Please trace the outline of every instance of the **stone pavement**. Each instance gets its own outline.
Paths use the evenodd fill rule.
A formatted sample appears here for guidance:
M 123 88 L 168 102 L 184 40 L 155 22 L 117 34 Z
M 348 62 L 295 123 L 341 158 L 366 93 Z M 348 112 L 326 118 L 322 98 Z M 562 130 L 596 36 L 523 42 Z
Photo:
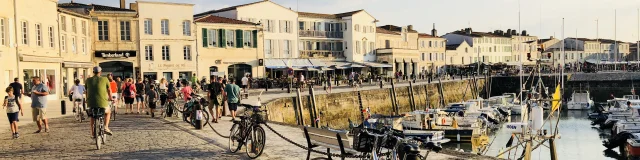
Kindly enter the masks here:
M 192 134 L 175 125 L 156 118 L 152 119 L 145 115 L 119 115 L 110 127 L 115 135 L 107 137 L 107 144 L 103 146 L 101 150 L 97 150 L 94 142 L 89 135 L 89 122 L 79 123 L 69 116 L 51 119 L 51 131 L 47 133 L 33 133 L 37 128 L 33 123 L 21 126 L 20 131 L 21 137 L 13 140 L 9 132 L 0 132 L 0 159 L 246 159 L 245 154 L 236 154 L 226 153 L 227 149 L 211 144 L 212 139 Z

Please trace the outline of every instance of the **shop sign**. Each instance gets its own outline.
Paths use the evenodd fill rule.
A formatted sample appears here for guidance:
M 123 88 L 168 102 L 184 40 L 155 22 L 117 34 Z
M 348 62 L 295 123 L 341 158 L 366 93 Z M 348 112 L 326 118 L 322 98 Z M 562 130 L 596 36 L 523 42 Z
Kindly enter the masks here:
M 194 70 L 195 68 L 196 67 L 192 64 L 182 64 L 164 63 L 149 63 L 149 68 L 147 68 L 151 71 L 155 71 L 170 70 Z
M 95 51 L 94 55 L 95 57 L 110 58 L 123 58 L 136 57 L 136 51 Z
M 94 66 L 93 64 L 89 63 L 72 63 L 66 62 L 62 64 L 64 66 L 62 67 L 69 68 L 90 68 Z

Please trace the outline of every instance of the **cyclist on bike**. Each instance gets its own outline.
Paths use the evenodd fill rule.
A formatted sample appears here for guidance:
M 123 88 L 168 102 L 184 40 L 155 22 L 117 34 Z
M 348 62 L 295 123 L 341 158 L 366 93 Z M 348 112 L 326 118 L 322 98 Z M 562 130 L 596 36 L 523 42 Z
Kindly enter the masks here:
M 80 107 L 81 110 L 80 111 L 76 111 L 76 108 L 78 108 L 78 105 L 82 105 L 83 102 L 84 104 L 84 96 L 86 89 L 81 83 L 80 85 L 80 81 L 81 80 L 77 79 L 74 81 L 75 85 L 69 90 L 69 94 L 72 95 L 73 103 L 74 105 L 73 110 L 74 114 L 76 112 L 82 113 L 84 109 L 85 108 Z M 84 117 L 81 118 L 84 119 Z
M 110 100 L 113 100 L 111 94 L 109 80 L 105 77 L 100 76 L 101 74 L 101 67 L 97 66 L 93 68 L 94 76 L 87 79 L 85 83 L 86 83 L 87 95 L 87 104 L 92 110 L 97 109 L 104 110 L 105 116 L 105 133 L 109 135 L 113 135 L 109 127 L 111 111 L 108 104 Z M 93 128 L 95 121 L 96 117 L 92 117 L 90 121 L 90 127 Z M 91 129 L 91 134 L 93 138 L 94 133 L 94 129 Z

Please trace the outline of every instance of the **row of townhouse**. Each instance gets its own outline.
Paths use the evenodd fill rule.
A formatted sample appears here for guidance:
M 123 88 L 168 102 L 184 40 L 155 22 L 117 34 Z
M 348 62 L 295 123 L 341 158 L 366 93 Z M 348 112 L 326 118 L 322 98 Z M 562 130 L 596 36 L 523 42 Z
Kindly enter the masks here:
M 629 57 L 635 54 L 630 54 L 630 43 L 606 39 L 570 38 L 564 38 L 564 46 L 562 40 L 551 37 L 546 39 L 539 39 L 538 42 L 543 50 L 541 54 L 544 58 L 552 59 L 555 65 L 562 63 L 563 51 L 564 53 L 565 63 L 572 64 L 580 63 L 588 60 L 597 61 L 618 61 L 635 60 L 635 58 Z

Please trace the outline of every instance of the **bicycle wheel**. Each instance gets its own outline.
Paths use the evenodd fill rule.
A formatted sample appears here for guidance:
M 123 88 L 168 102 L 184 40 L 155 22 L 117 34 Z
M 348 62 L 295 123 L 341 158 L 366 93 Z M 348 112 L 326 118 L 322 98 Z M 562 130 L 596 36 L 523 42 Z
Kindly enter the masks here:
M 254 159 L 258 157 L 263 153 L 265 145 L 266 138 L 264 129 L 260 126 L 256 125 L 252 130 L 249 135 L 247 140 L 245 149 L 248 157 L 252 159 Z
M 76 106 L 75 108 L 74 106 L 75 111 L 74 113 L 74 117 L 76 121 L 82 122 L 81 119 L 81 111 L 77 109 L 79 109 L 80 108 Z M 74 101 L 74 105 L 76 105 L 75 103 Z
M 210 116 L 210 115 L 206 109 L 203 109 L 202 111 L 203 119 L 205 122 L 204 121 L 203 126 L 205 126 L 209 124 Z
M 101 119 L 100 123 L 101 122 L 100 132 L 101 140 L 102 144 L 106 144 L 106 140 L 107 136 L 105 133 L 104 118 L 99 118 Z
M 102 137 L 98 135 L 100 135 L 100 124 L 99 126 L 100 121 L 95 121 L 94 126 L 94 135 L 95 139 L 94 139 L 96 144 L 97 150 L 100 150 L 101 148 L 102 142 L 101 142 Z
M 239 124 L 234 124 L 231 129 L 230 131 L 229 142 L 229 148 L 230 152 L 235 153 L 242 147 L 242 142 L 241 137 L 242 139 L 240 132 L 241 132 Z

